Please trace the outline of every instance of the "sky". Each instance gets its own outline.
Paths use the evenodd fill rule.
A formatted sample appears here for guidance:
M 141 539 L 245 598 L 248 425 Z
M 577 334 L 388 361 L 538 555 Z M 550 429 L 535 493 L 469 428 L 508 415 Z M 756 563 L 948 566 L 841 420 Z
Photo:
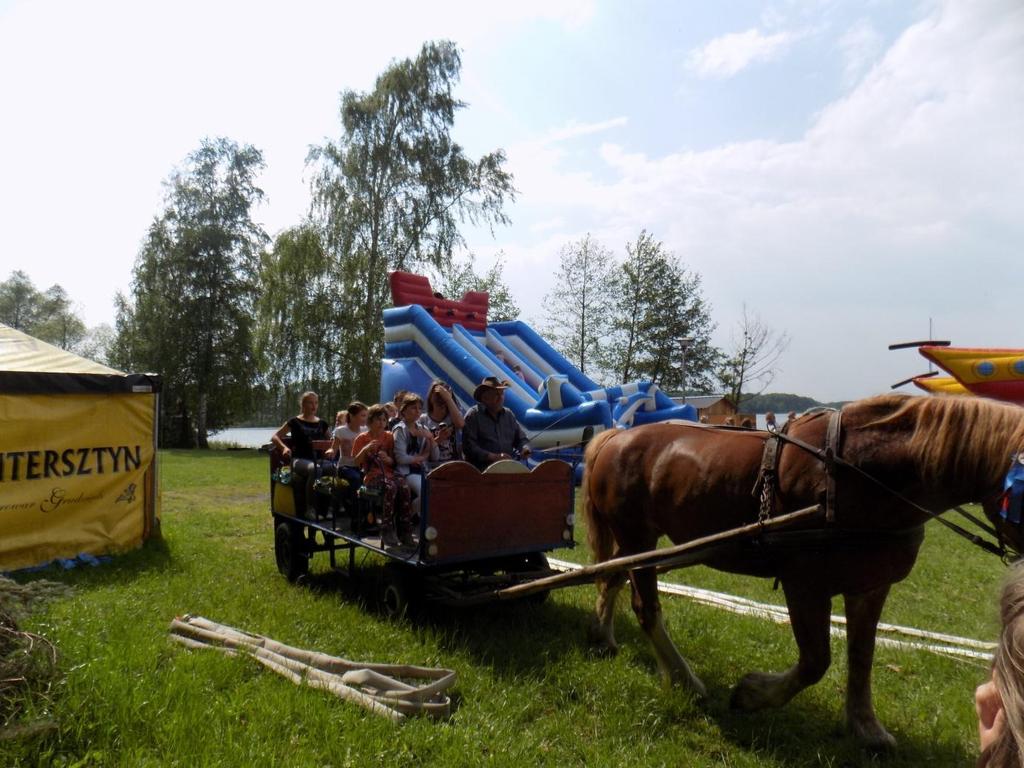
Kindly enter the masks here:
M 267 167 L 259 182 L 268 198 L 255 215 L 271 235 L 302 220 L 309 207 L 308 149 L 340 137 L 339 96 L 345 90 L 367 91 L 390 61 L 415 56 L 425 40 L 452 39 L 462 50 L 462 77 L 455 94 L 467 103 L 452 132 L 472 158 L 502 147 L 518 192 L 507 227 L 465 229 L 479 271 L 503 254 L 506 279 L 527 320 L 541 320 L 543 295 L 552 288 L 560 248 L 588 234 L 620 256 L 644 228 L 699 276 L 716 325 L 714 341 L 729 348 L 744 309 L 790 339 L 771 389 L 832 401 L 873 395 L 928 367 L 914 351 L 889 352 L 888 343 L 934 337 L 962 346 L 1024 347 L 1013 270 L 1024 253 L 1024 6 L 1019 0 L 739 0 L 727 3 L 520 0 L 516 3 L 191 2 L 0 0 L 0 280 L 21 269 L 41 288 L 62 284 L 89 326 L 113 322 L 113 295 L 130 290 L 131 271 L 146 228 L 163 207 L 165 179 L 205 137 L 224 136 L 262 149 Z

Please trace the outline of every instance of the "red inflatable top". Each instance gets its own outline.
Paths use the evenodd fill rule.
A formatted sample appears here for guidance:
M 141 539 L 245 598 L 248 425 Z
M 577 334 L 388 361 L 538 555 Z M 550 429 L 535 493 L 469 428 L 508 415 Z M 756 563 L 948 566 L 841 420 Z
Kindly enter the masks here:
M 406 272 L 395 271 L 390 274 L 390 284 L 393 302 L 396 307 L 415 304 L 421 306 L 441 325 L 448 328 L 458 323 L 468 330 L 481 331 L 486 330 L 489 293 L 474 291 L 466 292 L 460 300 L 451 300 L 434 293 L 427 277 Z

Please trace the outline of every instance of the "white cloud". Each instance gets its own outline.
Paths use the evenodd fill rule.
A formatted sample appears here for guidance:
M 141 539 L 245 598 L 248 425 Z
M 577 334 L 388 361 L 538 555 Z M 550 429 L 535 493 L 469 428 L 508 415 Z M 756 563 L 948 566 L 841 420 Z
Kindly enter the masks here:
M 653 134 L 662 147 L 669 138 L 616 106 L 611 118 L 587 123 L 552 118 L 551 130 L 528 142 L 483 138 L 485 148 L 505 144 L 520 195 L 510 213 L 516 226 L 468 238 L 482 261 L 504 249 L 509 282 L 530 316 L 544 291 L 560 246 L 589 232 L 617 252 L 645 226 L 701 275 L 724 338 L 744 302 L 793 338 L 777 388 L 830 398 L 864 394 L 913 373 L 913 363 L 884 352 L 886 342 L 922 334 L 932 316 L 938 332 L 968 346 L 1021 346 L 1015 293 L 1008 284 L 1024 238 L 1024 7 L 1019 0 L 949 0 L 936 6 L 918 4 L 926 18 L 909 28 L 885 51 L 869 20 L 850 26 L 839 43 L 852 85 L 846 96 L 825 107 L 797 141 L 746 141 L 702 151 L 644 151 Z M 298 1 L 289 5 L 180 2 L 164 9 L 132 2 L 54 3 L 0 5 L 0 90 L 5 117 L 0 133 L 0 278 L 21 267 L 43 288 L 58 282 L 87 307 L 87 322 L 110 321 L 112 291 L 126 287 L 139 241 L 160 203 L 160 181 L 204 136 L 225 134 L 264 148 L 269 168 L 263 181 L 273 207 L 264 211 L 271 229 L 295 222 L 309 200 L 302 167 L 307 146 L 338 133 L 337 94 L 341 88 L 367 89 L 392 57 L 414 55 L 424 39 L 453 38 L 466 49 L 465 85 L 473 86 L 472 107 L 529 126 L 534 118 L 503 107 L 508 94 L 468 63 L 523 29 L 576 35 L 595 18 L 595 3 L 407 3 L 400 9 Z M 758 28 L 716 39 L 691 53 L 691 66 L 707 77 L 724 77 L 784 55 L 798 38 L 821 28 L 820 14 L 774 17 L 766 11 Z
M 563 229 L 567 223 L 564 217 L 559 216 L 534 223 L 530 227 L 531 233 L 541 233 Z
M 832 399 L 870 394 L 915 371 L 915 361 L 884 352 L 887 343 L 921 334 L 933 317 L 938 332 L 965 346 L 1021 346 L 1015 298 L 1000 282 L 1016 266 L 1024 236 L 1024 144 L 1024 6 L 1015 0 L 950 0 L 924 20 L 908 28 L 848 95 L 828 106 L 797 142 L 749 141 L 698 152 L 680 152 L 654 157 L 623 144 L 607 142 L 598 149 L 604 173 L 563 172 L 563 155 L 548 145 L 533 155 L 510 155 L 518 183 L 534 209 L 565 216 L 563 233 L 545 232 L 549 261 L 559 245 L 588 230 L 615 250 L 645 226 L 701 275 L 720 324 L 723 341 L 743 302 L 759 310 L 766 322 L 789 332 L 793 340 L 776 387 Z M 502 243 L 513 264 L 517 249 Z M 531 248 L 531 264 L 542 257 Z M 538 293 L 535 268 L 529 273 Z
M 549 143 L 564 141 L 587 135 L 603 132 L 627 125 L 628 117 L 621 116 L 614 118 L 594 123 L 580 123 L 576 121 L 571 121 L 563 127 L 555 130 L 545 137 L 544 142 Z
M 595 15 L 593 0 L 484 4 L 462 0 L 383 5 L 296 0 L 292 3 L 182 0 L 164 5 L 115 0 L 4 3 L 0 0 L 0 103 L 4 115 L 0 133 L 0 281 L 13 269 L 24 269 L 39 287 L 60 283 L 83 305 L 86 323 L 110 322 L 115 290 L 127 290 L 136 253 L 149 222 L 162 206 L 162 181 L 205 136 L 224 135 L 263 149 L 268 168 L 260 180 L 270 202 L 256 213 L 271 232 L 299 221 L 309 204 L 304 164 L 308 146 L 338 135 L 338 92 L 345 88 L 368 89 L 391 59 L 415 55 L 425 39 L 454 39 L 470 58 L 478 49 L 492 47 L 524 26 L 543 24 L 579 33 Z
M 841 37 L 838 42 L 844 61 L 844 70 L 847 82 L 853 83 L 874 63 L 882 52 L 884 43 L 882 36 L 868 19 L 860 19 L 847 30 Z
M 733 76 L 754 63 L 770 61 L 782 55 L 785 51 L 800 35 L 790 32 L 779 32 L 766 35 L 755 28 L 747 31 L 727 34 L 716 38 L 690 52 L 689 65 L 697 74 L 706 77 L 724 78 Z

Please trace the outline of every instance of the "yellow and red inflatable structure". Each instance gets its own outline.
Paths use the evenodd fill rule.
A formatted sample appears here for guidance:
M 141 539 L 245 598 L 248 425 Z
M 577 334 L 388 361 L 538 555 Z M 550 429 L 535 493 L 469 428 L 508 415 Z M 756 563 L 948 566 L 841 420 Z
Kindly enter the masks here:
M 926 343 L 918 347 L 920 354 L 950 375 L 946 376 L 919 376 L 912 380 L 916 386 L 931 393 L 954 394 L 971 394 L 1024 405 L 1024 349 L 968 348 Z

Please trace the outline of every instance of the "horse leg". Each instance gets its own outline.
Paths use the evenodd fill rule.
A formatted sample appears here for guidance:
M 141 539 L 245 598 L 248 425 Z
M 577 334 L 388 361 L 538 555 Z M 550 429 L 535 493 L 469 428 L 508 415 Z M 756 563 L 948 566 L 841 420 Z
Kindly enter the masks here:
M 890 586 L 886 585 L 865 593 L 844 595 L 847 621 L 848 681 L 846 710 L 848 726 L 852 734 L 867 747 L 874 750 L 887 750 L 896 747 L 896 740 L 877 719 L 872 705 L 871 676 L 877 626 Z
M 742 678 L 733 690 L 730 703 L 733 708 L 749 711 L 784 705 L 803 689 L 819 681 L 828 669 L 831 660 L 829 631 L 830 625 L 831 597 L 825 592 L 808 587 L 799 587 L 783 582 L 790 619 L 799 654 L 797 662 L 786 672 L 776 674 L 757 672 L 749 673 Z
M 668 634 L 664 621 L 657 592 L 657 574 L 654 568 L 645 568 L 630 572 L 633 589 L 632 605 L 642 629 L 651 641 L 663 682 L 667 686 L 680 684 L 702 697 L 707 696 L 705 687 L 676 648 Z
M 588 639 L 601 652 L 608 655 L 614 655 L 618 649 L 614 637 L 614 623 L 615 605 L 619 594 L 626 581 L 626 573 L 620 572 L 598 580 L 596 583 L 598 594 L 595 613 L 588 631 Z

